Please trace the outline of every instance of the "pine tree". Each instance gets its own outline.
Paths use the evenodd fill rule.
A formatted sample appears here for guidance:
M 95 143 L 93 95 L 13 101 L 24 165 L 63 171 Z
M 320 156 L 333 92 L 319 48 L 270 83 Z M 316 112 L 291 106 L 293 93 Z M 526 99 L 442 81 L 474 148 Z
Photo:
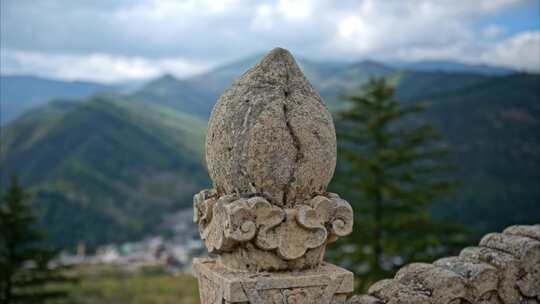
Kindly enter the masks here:
M 0 304 L 19 303 L 43 303 L 48 299 L 61 297 L 67 295 L 63 292 L 44 287 L 47 283 L 64 281 L 68 280 L 57 271 L 49 269 L 49 263 L 55 255 L 54 251 L 48 249 L 43 246 L 44 235 L 35 229 L 36 219 L 32 213 L 31 206 L 27 203 L 28 195 L 19 184 L 15 176 L 0 202 Z
M 334 256 L 355 272 L 361 282 L 357 289 L 363 290 L 377 280 L 390 277 L 401 265 L 415 261 L 430 261 L 463 244 L 464 237 L 463 230 L 457 226 L 433 220 L 429 214 L 429 205 L 442 194 L 448 194 L 455 184 L 448 178 L 451 167 L 448 160 L 449 151 L 434 128 L 417 117 L 425 108 L 423 104 L 414 103 L 403 105 L 396 99 L 394 90 L 384 78 L 372 79 L 364 86 L 361 94 L 345 97 L 351 106 L 339 114 L 337 124 L 340 160 L 335 182 L 332 186 L 352 202 L 355 214 L 355 226 L 353 234 L 342 242 L 334 252 Z

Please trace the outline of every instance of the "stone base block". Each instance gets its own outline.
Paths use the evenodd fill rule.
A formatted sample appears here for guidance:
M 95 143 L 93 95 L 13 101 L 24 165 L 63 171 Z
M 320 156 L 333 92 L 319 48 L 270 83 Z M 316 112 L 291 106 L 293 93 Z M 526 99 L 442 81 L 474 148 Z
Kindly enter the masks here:
M 302 271 L 288 272 L 271 272 L 253 273 L 232 271 L 222 266 L 217 260 L 209 258 L 196 258 L 193 264 L 193 269 L 198 281 L 201 304 L 230 304 L 234 303 L 267 304 L 345 304 L 347 294 L 353 291 L 353 274 L 344 269 L 328 263 L 324 263 L 316 268 Z

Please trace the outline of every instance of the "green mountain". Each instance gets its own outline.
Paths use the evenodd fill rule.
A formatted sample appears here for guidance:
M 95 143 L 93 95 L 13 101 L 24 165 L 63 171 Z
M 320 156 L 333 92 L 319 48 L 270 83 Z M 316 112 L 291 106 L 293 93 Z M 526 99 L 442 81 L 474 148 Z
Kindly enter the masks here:
M 428 72 L 404 71 L 398 71 L 393 74 L 391 78 L 395 81 L 397 97 L 404 102 L 416 102 L 422 99 L 430 99 L 442 95 L 453 94 L 454 91 L 464 88 L 472 87 L 491 79 L 491 77 L 476 74 L 464 73 Z
M 91 246 L 104 243 L 133 239 L 155 230 L 164 215 L 190 205 L 192 194 L 210 184 L 202 161 L 205 121 L 219 95 L 240 75 L 259 58 L 255 56 L 195 77 L 179 80 L 167 74 L 132 92 L 102 94 L 83 102 L 55 101 L 27 112 L 2 129 L 2 143 L 0 151 L 1 178 L 4 182 L 11 173 L 17 173 L 34 194 L 34 201 L 43 219 L 42 224 L 59 246 L 72 246 L 83 239 Z M 466 72 L 424 72 L 396 69 L 371 61 L 352 63 L 323 63 L 300 59 L 300 66 L 334 113 L 345 106 L 338 96 L 358 89 L 370 76 L 385 76 L 396 85 L 398 97 L 404 102 L 429 101 L 432 106 L 422 119 L 429 120 L 441 130 L 454 154 L 457 169 L 453 174 L 460 184 L 454 196 L 438 203 L 433 212 L 438 216 L 465 223 L 479 233 L 496 230 L 510 224 L 540 222 L 540 137 L 540 75 L 515 74 L 504 76 L 491 76 Z
M 177 79 L 172 76 L 167 74 L 150 82 L 129 96 L 130 98 L 139 102 L 163 106 L 172 108 L 181 112 L 193 114 L 204 119 L 208 118 L 215 99 L 215 94 L 210 93 L 206 90 L 189 82 Z
M 477 236 L 493 231 L 499 230 L 511 224 L 531 224 L 540 222 L 540 74 L 515 74 L 504 76 L 490 76 L 467 73 L 396 71 L 387 76 L 395 83 L 397 96 L 404 102 L 429 102 L 430 109 L 419 118 L 431 122 L 445 137 L 453 156 L 453 162 L 456 168 L 451 174 L 458 184 L 454 195 L 440 201 L 432 211 L 436 216 L 465 224 Z M 331 103 L 336 103 L 333 108 L 338 109 L 344 106 L 334 96 L 326 99 Z
M 189 205 L 192 194 L 208 184 L 208 179 L 202 163 L 202 152 L 205 123 L 195 117 L 155 105 L 149 106 L 126 100 L 114 100 L 97 97 L 82 103 L 53 102 L 27 113 L 12 123 L 3 131 L 0 158 L 2 180 L 6 181 L 10 174 L 18 174 L 25 185 L 31 186 L 35 204 L 43 220 L 42 225 L 54 238 L 56 245 L 69 246 L 84 239 L 90 247 L 103 242 L 119 241 L 136 238 L 154 229 L 161 221 L 163 215 Z
M 0 78 L 0 125 L 5 125 L 19 116 L 26 111 L 44 104 L 53 98 L 72 99 L 79 99 L 87 97 L 97 93 L 113 89 L 113 86 L 90 82 L 78 81 L 69 82 L 69 81 L 52 80 L 31 76 L 12 76 L 2 75 Z
M 488 78 L 481 82 L 452 91 L 442 92 L 429 98 L 433 105 L 426 116 L 446 137 L 454 153 L 455 163 L 458 169 L 454 174 L 459 183 L 455 196 L 442 203 L 435 211 L 438 215 L 465 223 L 474 230 L 482 233 L 499 229 L 510 224 L 531 224 L 540 222 L 540 75 L 513 74 L 509 76 Z
M 137 238 L 153 230 L 164 215 L 190 205 L 192 195 L 209 184 L 206 171 L 202 163 L 205 122 L 215 102 L 224 89 L 258 59 L 254 57 L 219 69 L 212 73 L 184 80 L 165 75 L 132 92 L 103 93 L 83 102 L 55 101 L 25 113 L 2 130 L 2 145 L 0 152 L 1 177 L 3 181 L 16 172 L 34 194 L 34 202 L 42 217 L 42 224 L 59 246 L 71 246 L 84 239 L 90 247 L 106 242 L 113 242 Z M 320 64 L 308 61 L 301 61 L 305 70 L 326 93 L 352 85 L 345 80 L 355 78 L 365 80 L 371 75 L 388 72 L 384 67 L 368 62 L 351 65 L 335 63 Z M 362 66 L 370 68 L 364 73 Z

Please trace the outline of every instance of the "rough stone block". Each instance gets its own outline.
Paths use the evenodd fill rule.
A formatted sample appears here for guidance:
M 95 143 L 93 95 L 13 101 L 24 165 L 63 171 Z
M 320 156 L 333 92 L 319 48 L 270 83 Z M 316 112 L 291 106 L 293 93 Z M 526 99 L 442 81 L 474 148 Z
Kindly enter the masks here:
M 381 300 L 372 296 L 368 295 L 355 295 L 346 302 L 346 304 L 384 304 Z
M 407 286 L 418 293 L 425 293 L 433 303 L 451 303 L 451 301 L 462 301 L 466 300 L 471 301 L 467 297 L 467 290 L 464 279 L 460 276 L 451 271 L 430 264 L 418 263 L 412 263 L 402 268 L 396 273 L 395 280 L 401 284 Z
M 430 293 L 424 289 L 411 286 L 405 285 L 394 279 L 385 279 L 375 283 L 369 288 L 368 292 L 371 296 L 382 300 L 383 303 L 388 304 L 431 304 Z
M 527 298 L 540 299 L 540 242 L 532 238 L 509 234 L 492 233 L 487 235 L 480 241 L 480 245 L 491 248 L 510 253 L 512 255 L 519 261 L 519 269 L 520 273 L 519 278 L 516 284 L 521 293 Z
M 538 225 L 519 225 L 511 226 L 505 229 L 503 233 L 513 235 L 517 235 L 532 238 L 537 240 L 540 241 L 540 224 L 536 224 Z
M 479 261 L 487 263 L 497 268 L 498 272 L 498 280 L 497 293 L 504 303 L 526 303 L 526 301 L 517 288 L 516 283 L 519 279 L 522 272 L 520 269 L 519 262 L 515 257 L 508 253 L 499 250 L 486 247 L 467 247 L 460 252 L 460 257 L 474 261 Z
M 216 260 L 211 258 L 200 258 L 194 260 L 194 272 L 198 279 L 201 299 L 201 304 L 228 304 L 236 303 L 269 304 L 345 304 L 347 294 L 353 291 L 353 274 L 345 269 L 326 263 L 316 268 L 300 271 L 279 272 L 267 273 L 269 272 L 254 273 L 234 271 L 224 267 Z
M 473 302 L 497 303 L 496 299 L 498 284 L 498 277 L 497 268 L 494 267 L 484 262 L 471 260 L 461 257 L 450 257 L 446 258 L 440 259 L 433 263 L 433 265 L 452 271 L 462 277 L 465 281 L 467 289 L 467 298 L 473 299 Z

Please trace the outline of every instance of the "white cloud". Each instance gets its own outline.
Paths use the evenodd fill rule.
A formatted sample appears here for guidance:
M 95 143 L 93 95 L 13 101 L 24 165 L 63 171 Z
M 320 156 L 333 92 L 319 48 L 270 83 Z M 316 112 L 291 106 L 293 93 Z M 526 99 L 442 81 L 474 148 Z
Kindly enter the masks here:
M 250 28 L 253 31 L 271 31 L 275 24 L 273 20 L 275 15 L 275 12 L 271 5 L 263 4 L 257 7 L 254 17 L 251 21 Z
M 181 58 L 150 59 L 139 57 L 130 57 L 112 56 L 104 54 L 76 55 L 57 54 L 53 55 L 33 52 L 13 51 L 2 49 L 2 62 L 7 63 L 2 68 L 2 73 L 9 74 L 29 74 L 45 76 L 61 79 L 75 80 L 80 79 L 107 82 L 114 82 L 128 80 L 144 79 L 156 77 L 165 72 L 174 74 L 179 77 L 190 75 L 201 72 L 209 68 L 209 65 L 187 61 Z
M 522 70 L 529 71 L 540 72 L 540 31 L 530 31 L 521 33 L 515 35 L 494 45 L 494 47 L 487 50 L 480 56 L 480 60 L 486 63 L 499 65 L 512 66 Z
M 490 39 L 494 39 L 500 37 L 504 34 L 506 33 L 506 29 L 500 26 L 493 24 L 491 24 L 482 29 L 482 35 L 486 38 Z
M 465 8 L 470 6 L 470 1 L 464 2 L 456 1 L 452 3 L 445 1 L 404 1 L 398 2 L 374 1 L 363 1 L 356 10 L 351 10 L 342 20 L 340 24 L 340 33 L 349 33 L 349 35 L 340 35 L 333 41 L 337 48 L 346 51 L 360 52 L 367 56 L 384 53 L 386 55 L 412 47 L 429 49 L 436 48 L 445 48 L 454 43 L 470 40 L 474 34 L 471 28 L 469 17 L 472 12 Z M 353 19 L 354 23 L 348 22 Z M 478 10 L 476 14 L 481 15 Z M 342 28 L 347 28 L 346 32 Z
M 490 12 L 496 11 L 507 6 L 520 2 L 519 0 L 482 0 L 480 1 L 479 1 L 481 9 L 485 11 Z M 470 2 L 472 1 L 467 1 Z
M 502 40 L 492 41 L 491 40 L 477 45 L 472 45 L 465 42 L 457 42 L 446 47 L 412 47 L 399 50 L 394 54 L 394 58 L 413 61 L 418 60 L 429 60 L 448 59 L 468 63 L 481 63 L 499 66 L 510 67 L 519 70 L 533 72 L 540 72 L 540 31 L 528 31 L 519 33 Z
M 250 21 L 250 29 L 255 32 L 260 31 L 271 31 L 284 24 L 295 23 L 302 23 L 309 22 L 308 18 L 312 16 L 314 5 L 313 7 L 314 1 L 304 0 L 278 0 L 278 2 L 273 4 L 263 3 L 255 7 L 255 12 Z
M 313 7 L 312 6 L 313 2 L 309 0 L 279 0 L 277 4 L 277 8 L 281 14 L 290 19 L 304 19 L 308 17 L 312 14 Z
M 181 75 L 197 72 L 208 65 L 266 51 L 276 46 L 287 47 L 297 55 L 322 60 L 358 60 L 367 58 L 385 60 L 450 59 L 471 62 L 487 62 L 521 68 L 535 62 L 523 63 L 524 58 L 531 58 L 531 51 L 511 52 L 522 57 L 510 61 L 506 47 L 520 48 L 511 43 L 507 30 L 499 24 L 482 25 L 483 18 L 502 14 L 520 5 L 530 4 L 532 0 L 387 0 L 383 1 L 369 0 L 263 0 L 259 1 L 241 0 L 187 0 L 181 1 L 167 0 L 93 1 L 84 3 L 55 0 L 13 1 L 2 1 L 2 46 L 14 53 L 28 55 L 15 57 L 20 64 L 11 65 L 11 71 L 23 67 L 31 72 L 31 66 L 44 73 L 74 77 L 88 73 L 87 77 L 109 79 L 133 78 L 168 71 Z M 56 67 L 46 62 L 71 62 L 71 71 L 61 64 Z M 534 40 L 530 40 L 528 49 L 534 49 Z M 107 65 L 103 67 L 94 66 L 97 61 Z M 41 60 L 35 60 L 27 54 L 38 56 Z

